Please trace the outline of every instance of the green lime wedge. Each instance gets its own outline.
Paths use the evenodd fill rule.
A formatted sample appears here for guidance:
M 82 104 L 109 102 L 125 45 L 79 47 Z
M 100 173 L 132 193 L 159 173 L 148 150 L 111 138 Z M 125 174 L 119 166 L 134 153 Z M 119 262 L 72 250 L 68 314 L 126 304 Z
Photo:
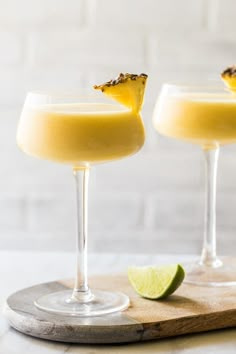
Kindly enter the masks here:
M 180 286 L 183 281 L 185 274 L 183 267 L 179 264 L 174 264 L 170 265 L 165 265 L 156 267 L 152 266 L 142 267 L 129 267 L 128 272 L 128 277 L 131 284 L 135 291 L 141 296 L 150 299 L 159 299 L 164 298 L 170 295 Z

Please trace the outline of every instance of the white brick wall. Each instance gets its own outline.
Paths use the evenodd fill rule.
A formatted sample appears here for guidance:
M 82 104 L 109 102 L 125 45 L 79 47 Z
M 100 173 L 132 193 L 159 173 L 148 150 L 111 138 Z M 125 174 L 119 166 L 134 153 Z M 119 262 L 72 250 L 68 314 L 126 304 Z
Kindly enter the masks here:
M 154 27 L 161 31 L 169 31 L 171 27 L 181 26 L 182 29 L 198 29 L 200 30 L 203 24 L 204 12 L 204 0 L 178 0 L 174 5 L 172 0 L 148 0 L 144 1 L 129 0 L 129 3 L 125 0 L 116 1 L 104 0 L 90 0 L 91 4 L 95 4 L 96 8 L 93 20 L 95 25 L 104 27 L 111 26 L 116 28 L 119 26 L 127 30 L 131 31 L 138 28 L 139 32 L 142 32 L 143 28 L 146 29 Z
M 202 240 L 204 163 L 201 152 L 197 147 L 158 136 L 152 126 L 152 113 L 155 101 L 162 83 L 168 80 L 215 77 L 227 65 L 236 62 L 235 14 L 236 4 L 233 0 L 145 0 L 114 1 L 108 0 L 21 0 L 0 1 L 0 166 L 0 248 L 71 250 L 74 246 L 75 219 L 73 175 L 70 169 L 64 166 L 31 158 L 20 152 L 15 143 L 16 127 L 24 97 L 28 90 L 38 88 L 81 88 L 108 79 L 121 71 L 148 72 L 149 80 L 143 114 L 147 135 L 146 143 L 142 151 L 134 157 L 113 163 L 99 166 L 91 171 L 89 206 L 89 246 L 91 250 L 125 252 L 199 252 Z M 236 245 L 235 232 L 236 146 L 222 148 L 218 185 L 218 223 L 219 245 L 223 252 L 231 252 Z
M 0 21 L 2 25 L 7 27 L 12 26 L 19 26 L 24 29 L 30 30 L 31 27 L 40 26 L 40 29 L 51 26 L 65 26 L 65 27 L 74 25 L 77 26 L 82 25 L 84 21 L 83 16 L 84 15 L 83 8 L 85 4 L 84 0 L 76 1 L 78 0 L 70 0 L 70 3 L 66 0 L 42 0 L 38 1 L 24 0 L 19 1 L 15 0 L 0 0 L 0 5 L 1 9 L 0 14 Z
M 231 36 L 228 38 L 221 35 L 217 36 L 213 33 L 199 32 L 188 32 L 185 34 L 177 32 L 160 36 L 158 37 L 155 33 L 149 37 L 148 44 L 150 66 L 154 71 L 159 67 L 165 70 L 169 67 L 171 75 L 173 71 L 180 71 L 182 75 L 189 75 L 193 73 L 197 76 L 201 73 L 203 77 L 212 77 L 216 76 L 222 69 L 235 62 L 236 52 L 235 40 Z
M 236 28 L 235 15 L 235 1 L 233 0 L 215 0 L 215 4 L 213 4 L 213 0 L 211 5 L 215 7 L 213 14 L 214 18 L 214 22 L 212 24 L 212 30 L 214 30 L 222 33 L 222 32 L 226 34 L 231 37 L 234 37 Z
M 5 31 L 1 31 L 3 32 L 0 32 L 0 49 L 1 47 L 0 64 L 2 66 L 8 66 L 12 68 L 17 67 L 22 63 L 23 59 L 23 55 L 22 36 L 17 33 Z
M 72 67 L 76 72 L 80 72 L 84 71 L 88 73 L 92 70 L 99 70 L 108 68 L 118 71 L 123 68 L 130 67 L 134 64 L 135 69 L 140 70 L 144 64 L 144 35 L 140 36 L 139 41 L 134 41 L 134 37 L 124 32 L 124 39 L 121 40 L 120 33 L 114 33 L 106 30 L 102 31 L 92 30 L 71 31 L 63 30 L 40 33 L 33 33 L 30 38 L 29 46 L 30 50 L 30 64 L 33 69 L 42 68 L 50 69 L 57 68 L 61 70 Z
M 154 194 L 149 198 L 147 208 L 147 225 L 154 229 L 162 229 L 164 220 L 168 225 L 168 229 L 173 232 L 177 231 L 181 234 L 181 230 L 188 230 L 188 232 L 192 229 L 197 229 L 201 230 L 202 225 L 203 221 L 203 196 L 200 190 L 197 192 L 192 189 L 189 190 L 186 188 L 185 192 L 177 193 L 163 192 L 159 192 Z

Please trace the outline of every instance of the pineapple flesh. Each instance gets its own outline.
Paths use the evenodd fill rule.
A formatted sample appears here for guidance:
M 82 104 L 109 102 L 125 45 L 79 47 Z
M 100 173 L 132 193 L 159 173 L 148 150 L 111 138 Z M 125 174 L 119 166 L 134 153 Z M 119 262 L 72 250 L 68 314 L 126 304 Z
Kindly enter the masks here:
M 236 92 L 236 65 L 234 65 L 227 68 L 221 73 L 221 77 L 222 79 L 226 85 L 231 91 Z
M 141 110 L 142 106 L 147 77 L 149 77 L 143 73 L 139 75 L 126 73 L 120 73 L 118 77 L 103 84 L 99 85 L 94 85 L 94 89 L 103 91 L 102 92 L 106 95 L 117 101 L 123 105 L 131 109 L 137 113 Z

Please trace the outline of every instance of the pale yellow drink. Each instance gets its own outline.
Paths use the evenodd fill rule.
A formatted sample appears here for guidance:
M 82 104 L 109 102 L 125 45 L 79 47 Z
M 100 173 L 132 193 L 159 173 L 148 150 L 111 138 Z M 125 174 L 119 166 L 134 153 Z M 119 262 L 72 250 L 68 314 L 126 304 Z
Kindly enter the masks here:
M 42 158 L 70 164 L 74 166 L 81 167 L 88 166 L 92 164 L 118 159 L 133 154 L 139 150 L 144 143 L 145 135 L 143 123 L 140 114 L 136 114 L 126 108 L 116 104 L 90 103 L 78 103 L 73 104 L 50 104 L 33 107 L 24 107 L 20 120 L 17 136 L 17 143 L 23 151 L 31 155 Z
M 232 143 L 236 143 L 236 97 L 228 92 L 223 93 L 182 93 L 170 95 L 161 95 L 157 103 L 154 114 L 154 125 L 157 131 L 162 134 L 170 137 L 187 140 L 193 143 L 197 143 L 206 148 L 212 146 Z

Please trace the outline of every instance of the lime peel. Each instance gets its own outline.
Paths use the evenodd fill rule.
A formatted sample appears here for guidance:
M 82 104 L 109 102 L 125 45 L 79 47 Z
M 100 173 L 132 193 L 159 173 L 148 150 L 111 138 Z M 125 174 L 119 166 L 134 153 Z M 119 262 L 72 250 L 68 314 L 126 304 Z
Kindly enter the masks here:
M 184 279 L 185 273 L 183 267 L 179 264 L 173 264 L 169 265 L 156 266 L 136 267 L 129 267 L 128 272 L 128 278 L 132 286 L 137 293 L 141 296 L 145 298 L 152 299 L 160 299 L 165 298 L 175 292 L 178 287 L 180 286 Z

